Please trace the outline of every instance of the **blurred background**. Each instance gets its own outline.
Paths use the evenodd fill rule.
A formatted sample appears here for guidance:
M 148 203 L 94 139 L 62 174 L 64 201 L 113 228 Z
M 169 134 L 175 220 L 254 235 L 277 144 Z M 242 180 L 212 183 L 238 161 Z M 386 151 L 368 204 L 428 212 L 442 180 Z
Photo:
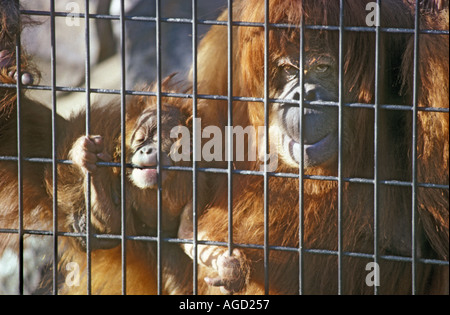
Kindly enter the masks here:
M 85 30 L 85 19 L 77 17 L 78 13 L 85 14 L 85 0 L 57 0 L 55 4 L 55 11 L 70 13 L 70 17 L 56 17 L 56 86 L 83 87 L 85 80 L 86 47 Z M 91 75 L 91 88 L 106 89 L 120 89 L 121 75 L 120 40 L 120 21 L 116 19 L 90 19 L 90 53 Z M 134 89 L 153 82 L 156 77 L 156 23 L 147 21 L 134 21 L 126 20 L 126 75 L 127 89 Z M 161 22 L 161 67 L 163 77 L 173 73 L 186 74 L 192 62 L 192 23 L 175 23 Z M 33 20 L 39 23 L 24 30 L 22 41 L 25 48 L 32 55 L 42 73 L 41 85 L 51 85 L 51 33 L 49 16 L 33 16 Z M 192 0 L 161 0 L 161 14 L 163 18 L 192 19 Z M 125 0 L 126 16 L 156 17 L 156 0 Z M 198 20 L 215 20 L 227 5 L 227 0 L 197 0 Z M 86 96 L 82 93 L 62 93 L 58 94 L 58 109 L 61 115 L 66 117 L 79 106 L 84 106 Z M 120 15 L 120 0 L 89 0 L 89 14 Z M 50 0 L 21 0 L 24 10 L 50 11 Z M 51 92 L 32 92 L 45 101 L 51 101 Z M 198 27 L 198 41 L 210 27 L 201 23 Z M 93 93 L 91 101 L 109 99 L 113 96 Z

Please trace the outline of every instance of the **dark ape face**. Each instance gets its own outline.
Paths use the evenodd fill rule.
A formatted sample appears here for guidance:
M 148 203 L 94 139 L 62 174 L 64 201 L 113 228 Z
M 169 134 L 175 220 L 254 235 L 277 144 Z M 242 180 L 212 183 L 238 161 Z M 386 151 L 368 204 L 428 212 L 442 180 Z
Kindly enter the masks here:
M 130 176 L 131 181 L 139 188 L 144 189 L 157 187 L 157 172 L 156 167 L 158 163 L 157 121 L 157 114 L 156 110 L 150 109 L 143 112 L 136 124 L 132 134 L 130 146 L 131 154 L 131 162 L 134 168 Z M 170 152 L 173 142 L 170 137 L 170 132 L 171 128 L 179 124 L 179 115 L 177 111 L 163 111 L 161 115 L 162 138 L 161 149 L 161 165 L 165 166 L 173 164 L 171 159 L 169 158 Z M 162 181 L 164 182 L 166 178 L 166 172 L 162 172 Z
M 332 54 L 324 53 L 319 53 L 315 51 L 306 52 L 303 81 L 303 99 L 308 102 L 304 104 L 303 121 L 304 167 L 310 167 L 326 165 L 335 159 L 338 149 L 338 140 L 337 136 L 338 124 L 338 110 L 337 106 L 314 105 L 307 103 L 317 101 L 338 101 L 338 72 L 336 59 Z M 286 163 L 292 166 L 298 166 L 300 159 L 301 142 L 300 135 L 300 109 L 297 103 L 277 103 L 274 109 L 278 124 L 281 130 L 281 152 Z M 276 98 L 290 100 L 299 100 L 301 93 L 299 82 L 299 54 L 298 50 L 277 60 L 278 74 L 277 82 L 279 82 Z

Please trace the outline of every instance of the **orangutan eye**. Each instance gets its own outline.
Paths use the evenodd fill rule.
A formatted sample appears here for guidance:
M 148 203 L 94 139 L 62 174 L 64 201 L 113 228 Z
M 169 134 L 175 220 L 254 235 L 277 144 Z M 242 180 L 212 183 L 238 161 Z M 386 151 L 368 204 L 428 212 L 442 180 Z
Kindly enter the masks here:
M 143 143 L 144 142 L 146 138 L 146 134 L 144 130 L 140 129 L 140 130 L 136 132 L 134 142 L 135 145 L 139 145 Z
M 327 72 L 329 70 L 330 66 L 325 64 L 320 64 L 316 66 L 315 69 L 316 72 L 323 73 Z
M 284 65 L 283 68 L 285 73 L 286 73 L 288 80 L 290 80 L 294 79 L 298 76 L 299 72 L 299 69 L 294 66 L 290 65 Z

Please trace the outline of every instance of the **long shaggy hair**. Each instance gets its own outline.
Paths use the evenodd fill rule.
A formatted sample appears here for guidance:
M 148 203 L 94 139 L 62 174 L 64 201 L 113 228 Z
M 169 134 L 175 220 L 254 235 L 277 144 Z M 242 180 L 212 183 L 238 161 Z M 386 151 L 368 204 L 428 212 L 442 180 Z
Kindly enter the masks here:
M 345 103 L 362 103 L 373 104 L 377 92 L 379 104 L 411 105 L 413 98 L 413 51 L 414 37 L 410 34 L 381 33 L 379 44 L 379 69 L 376 63 L 376 33 L 369 31 L 345 31 L 343 39 L 343 98 Z M 338 247 L 338 202 L 342 203 L 342 247 L 344 251 L 370 253 L 374 252 L 374 189 L 372 185 L 353 183 L 344 181 L 340 200 L 337 181 L 306 179 L 303 188 L 303 248 L 337 251 Z M 299 47 L 300 35 L 299 24 L 325 26 L 321 30 L 305 29 L 305 51 L 320 54 L 320 48 L 338 53 L 339 41 L 338 29 L 326 30 L 325 27 L 340 25 L 340 1 L 270 0 L 269 5 L 269 24 L 291 24 L 280 28 L 269 26 L 269 87 L 272 97 L 277 58 L 287 54 L 289 47 Z M 377 170 L 379 180 L 411 181 L 412 157 L 412 117 L 409 112 L 380 110 L 378 125 L 378 159 Z M 265 84 L 264 71 L 265 31 L 262 26 L 233 26 L 232 68 L 233 72 L 233 96 L 263 98 Z M 378 224 L 379 249 L 382 254 L 411 255 L 411 190 L 407 187 L 380 185 L 378 199 Z M 374 111 L 370 109 L 345 107 L 342 146 L 342 174 L 344 178 L 374 178 Z M 418 121 L 418 167 L 419 181 L 448 185 L 448 113 L 419 112 Z M 419 107 L 448 108 L 448 37 L 421 34 L 419 50 Z M 299 202 L 298 181 L 274 178 L 269 179 L 270 194 L 269 217 L 270 245 L 299 247 Z M 235 191 L 233 203 L 234 240 L 238 243 L 264 244 L 263 196 L 263 182 L 260 177 L 237 177 L 234 183 Z M 214 26 L 201 42 L 198 54 L 198 93 L 203 94 L 228 95 L 227 77 L 228 33 L 226 26 Z M 424 230 L 431 245 L 435 250 L 438 257 L 448 260 L 448 190 L 431 189 L 419 189 L 418 197 Z M 305 273 L 305 287 L 316 293 L 337 292 L 337 264 L 335 258 L 305 253 Z M 273 293 L 291 293 L 297 291 L 298 254 L 271 251 L 270 277 Z M 382 1 L 380 26 L 384 28 L 414 29 L 414 6 L 407 1 Z M 208 210 L 200 221 L 200 230 L 206 232 L 210 240 L 227 241 L 227 199 L 224 193 L 212 208 Z M 404 263 L 383 262 L 382 292 L 411 292 L 410 272 Z M 264 126 L 264 107 L 262 103 L 238 101 L 233 103 L 233 126 Z M 362 293 L 372 289 L 365 286 L 363 279 L 366 260 L 345 257 L 343 286 L 348 293 Z M 233 3 L 233 20 L 264 24 L 266 11 L 264 1 L 246 0 Z M 206 125 L 226 125 L 227 106 L 225 102 L 200 100 L 199 113 Z M 348 0 L 344 2 L 344 27 L 366 27 L 366 2 Z M 448 29 L 448 11 L 434 12 L 442 3 L 435 2 L 422 11 L 422 29 Z M 442 289 L 441 281 L 445 276 L 436 277 L 427 266 L 420 268 L 422 292 Z M 262 252 L 247 250 L 255 272 L 253 283 L 262 287 Z M 338 176 L 336 164 L 304 170 L 307 175 Z M 247 162 L 236 166 L 259 170 L 259 162 Z M 277 171 L 299 172 L 281 161 Z M 219 19 L 226 22 L 229 13 L 224 12 Z M 427 241 L 423 240 L 421 246 L 428 248 Z M 251 285 L 248 292 L 258 292 Z M 374 81 L 378 70 L 379 83 Z

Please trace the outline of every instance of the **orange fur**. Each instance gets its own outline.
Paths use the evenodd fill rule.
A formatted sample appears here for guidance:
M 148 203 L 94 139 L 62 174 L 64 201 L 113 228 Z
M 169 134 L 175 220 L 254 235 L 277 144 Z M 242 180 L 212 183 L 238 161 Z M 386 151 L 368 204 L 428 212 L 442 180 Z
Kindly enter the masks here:
M 429 112 L 420 111 L 418 115 L 418 141 L 417 145 L 418 157 L 418 181 L 422 183 L 433 183 L 449 186 L 449 113 Z M 444 35 L 439 36 L 421 35 L 419 52 L 420 58 L 419 69 L 420 73 L 418 106 L 428 108 L 449 108 L 449 65 L 448 61 L 449 55 L 449 43 L 448 36 Z M 448 190 L 419 188 L 418 193 L 419 210 L 428 236 L 434 248 L 442 258 L 449 259 L 449 196 Z M 449 21 L 449 14 L 448 9 L 436 14 L 424 14 L 421 23 L 423 29 L 448 29 Z M 413 67 L 413 42 L 410 41 L 405 60 L 404 71 Z M 413 89 L 412 76 L 405 73 L 404 75 L 408 88 Z
M 122 267 L 121 250 L 120 246 L 110 250 L 102 250 L 94 251 L 91 256 L 91 294 L 96 295 L 122 295 L 122 277 L 117 275 L 122 275 Z M 142 258 L 141 254 L 136 256 L 136 248 L 127 250 L 126 269 L 126 293 L 129 295 L 153 295 L 157 294 L 157 287 L 154 266 Z M 85 295 L 88 291 L 88 281 L 86 273 L 87 269 L 86 262 L 86 252 L 77 252 L 75 256 L 63 258 L 65 262 L 74 262 L 78 264 L 82 272 L 78 284 L 73 286 L 63 286 L 62 294 L 79 295 Z
M 305 179 L 304 186 L 303 248 L 337 251 L 338 224 L 337 220 L 338 186 L 336 182 Z M 411 256 L 411 192 L 409 188 L 384 185 L 379 186 L 379 253 Z M 264 29 L 260 27 L 233 27 L 233 94 L 237 96 L 264 97 Z M 373 103 L 375 96 L 375 33 L 346 32 L 344 51 L 345 102 Z M 410 181 L 411 116 L 380 109 L 379 142 L 379 179 Z M 412 90 L 411 36 L 382 34 L 381 42 L 380 103 L 392 104 L 396 101 L 411 105 Z M 373 253 L 373 185 L 344 182 L 342 205 L 343 252 Z M 237 243 L 262 245 L 264 240 L 263 197 L 263 177 L 233 175 L 233 240 Z M 343 177 L 373 178 L 374 117 L 372 110 L 344 108 Z M 448 185 L 448 113 L 424 113 L 419 113 L 419 181 Z M 299 248 L 299 201 L 298 180 L 269 178 L 269 245 Z M 421 73 L 420 93 L 421 99 L 419 106 L 448 108 L 448 36 L 421 35 L 420 57 Z M 270 293 L 286 293 L 295 294 L 298 290 L 298 253 L 271 250 L 269 260 L 269 279 L 264 279 L 262 250 L 243 249 L 252 267 L 250 283 L 245 293 L 263 292 L 264 280 L 269 281 Z M 227 95 L 227 28 L 215 25 L 200 44 L 198 73 L 200 94 Z M 435 254 L 426 252 L 426 241 L 419 237 L 422 257 L 437 257 L 448 260 L 448 190 L 420 189 L 419 195 L 420 211 L 428 241 L 436 250 Z M 270 23 L 290 23 L 298 26 L 302 13 L 306 24 L 339 25 L 339 1 L 271 0 L 269 9 Z M 337 257 L 308 253 L 304 253 L 304 286 L 307 293 L 337 293 Z M 199 231 L 203 239 L 226 242 L 228 238 L 228 212 L 226 185 L 217 193 L 215 200 L 200 219 Z M 410 264 L 381 261 L 382 275 L 380 293 L 411 293 Z M 342 268 L 344 293 L 372 293 L 373 289 L 365 285 L 365 265 L 371 260 L 344 256 Z M 270 29 L 269 78 L 272 98 L 276 58 L 286 53 L 289 45 L 298 46 L 299 34 L 294 29 L 282 30 Z M 413 10 L 401 1 L 382 1 L 381 27 L 414 28 Z M 420 266 L 418 291 L 424 293 L 448 292 L 448 267 Z M 233 125 L 238 126 L 262 126 L 264 122 L 263 103 L 233 102 Z M 227 106 L 225 102 L 199 100 L 199 115 L 205 125 L 226 126 Z M 234 1 L 233 19 L 237 21 L 264 22 L 264 0 Z M 365 26 L 365 2 L 345 0 L 345 26 Z M 316 51 L 315 43 L 337 49 L 337 32 L 320 32 L 306 31 L 306 51 Z M 304 170 L 306 174 L 337 176 L 337 164 Z M 433 15 L 426 19 L 425 28 L 448 28 L 448 22 L 443 17 L 449 12 L 443 11 L 440 20 Z M 235 168 L 259 170 L 258 162 L 235 162 Z M 298 169 L 290 167 L 281 160 L 277 172 L 297 173 Z M 214 289 L 203 286 L 201 293 L 218 292 Z M 397 86 L 397 99 L 392 99 L 392 86 Z M 209 269 L 201 268 L 205 274 L 215 274 Z M 396 128 L 397 122 L 402 122 L 405 129 Z M 399 83 L 402 79 L 404 85 L 401 93 Z M 227 20 L 226 11 L 219 19 Z

